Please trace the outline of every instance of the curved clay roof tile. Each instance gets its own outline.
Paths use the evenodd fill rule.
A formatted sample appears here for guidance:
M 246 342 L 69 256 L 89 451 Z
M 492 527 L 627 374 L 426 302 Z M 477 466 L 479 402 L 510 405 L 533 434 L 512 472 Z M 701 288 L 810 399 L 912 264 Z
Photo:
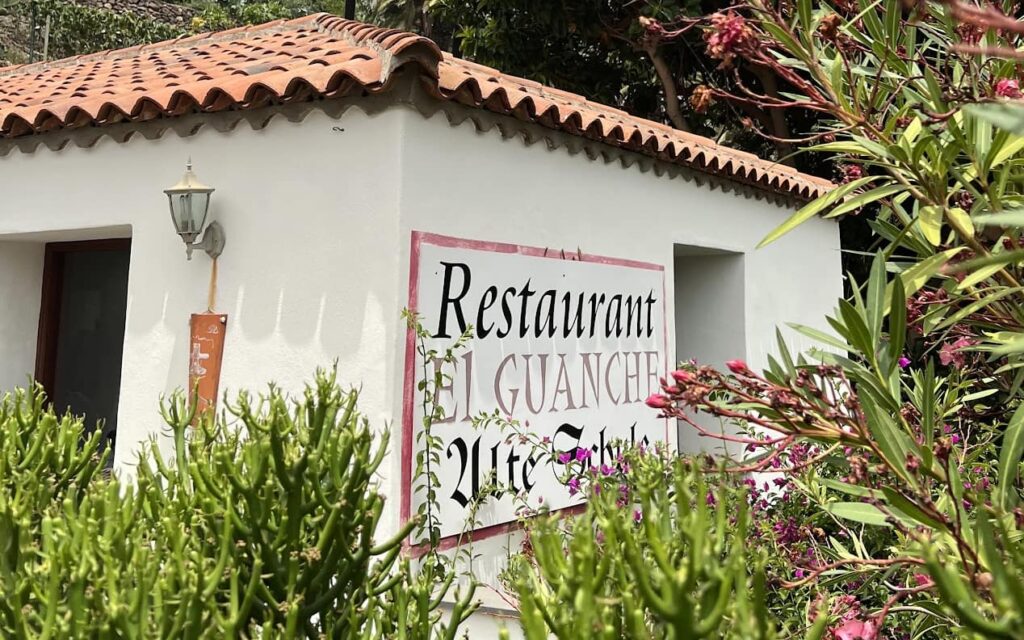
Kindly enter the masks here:
M 0 69 L 0 138 L 14 138 L 74 127 L 103 126 L 128 121 L 143 121 L 192 113 L 256 108 L 316 97 L 332 97 L 356 90 L 374 93 L 387 90 L 397 71 L 407 68 L 421 77 L 430 96 L 513 117 L 574 136 L 581 136 L 779 194 L 811 199 L 832 188 L 831 183 L 659 123 L 634 117 L 614 107 L 591 102 L 579 95 L 546 86 L 443 53 L 433 41 L 416 34 L 359 23 L 328 14 L 317 15 L 178 38 L 165 42 Z

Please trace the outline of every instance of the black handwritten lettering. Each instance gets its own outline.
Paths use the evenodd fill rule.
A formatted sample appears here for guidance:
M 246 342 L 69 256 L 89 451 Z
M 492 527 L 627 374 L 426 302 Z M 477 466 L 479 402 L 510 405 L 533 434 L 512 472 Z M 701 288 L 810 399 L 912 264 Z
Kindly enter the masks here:
M 466 324 L 462 308 L 461 301 L 469 292 L 471 277 L 469 266 L 463 263 L 450 263 L 441 261 L 444 268 L 444 273 L 438 329 L 434 336 L 436 338 L 449 338 L 447 323 L 449 306 L 453 306 L 459 327 L 459 335 L 466 330 Z M 453 270 L 457 268 L 462 272 L 462 291 L 454 297 L 451 295 L 452 277 Z

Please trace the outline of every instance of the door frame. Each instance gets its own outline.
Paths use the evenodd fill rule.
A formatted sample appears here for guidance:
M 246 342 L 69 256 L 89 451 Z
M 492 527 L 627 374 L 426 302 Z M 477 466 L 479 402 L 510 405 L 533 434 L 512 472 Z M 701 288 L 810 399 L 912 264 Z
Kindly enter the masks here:
M 45 247 L 35 367 L 35 379 L 44 389 L 48 398 L 52 399 L 57 357 L 57 349 L 60 327 L 61 305 L 63 294 L 63 277 L 66 257 L 69 253 L 131 250 L 131 237 L 46 243 Z

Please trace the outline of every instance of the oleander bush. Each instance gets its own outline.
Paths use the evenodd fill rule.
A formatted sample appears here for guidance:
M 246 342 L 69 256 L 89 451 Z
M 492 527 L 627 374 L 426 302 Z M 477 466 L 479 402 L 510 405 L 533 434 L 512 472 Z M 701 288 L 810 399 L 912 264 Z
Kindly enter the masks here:
M 48 411 L 38 388 L 6 395 L 0 404 L 0 594 L 0 636 L 7 638 L 392 638 L 451 638 L 471 608 L 471 590 L 458 597 L 450 623 L 442 624 L 439 603 L 453 581 L 451 568 L 439 559 L 415 570 L 399 554 L 415 520 L 391 536 L 381 537 L 378 530 L 385 503 L 374 477 L 385 454 L 386 433 L 375 435 L 357 407 L 358 393 L 340 389 L 333 374 L 320 373 L 301 399 L 290 400 L 274 386 L 259 400 L 242 393 L 228 410 L 233 423 L 207 416 L 198 419 L 179 395 L 164 404 L 164 416 L 174 439 L 174 457 L 166 460 L 154 443 L 140 458 L 135 482 L 123 483 L 106 473 L 98 430 L 89 435 L 80 420 Z
M 848 281 L 850 294 L 818 328 L 792 327 L 821 346 L 798 355 L 780 337 L 776 355 L 761 372 L 736 359 L 723 372 L 691 361 L 670 374 L 647 404 L 712 439 L 727 440 L 743 454 L 712 462 L 704 480 L 680 474 L 662 485 L 650 482 L 643 464 L 596 470 L 585 463 L 566 474 L 572 489 L 596 494 L 576 520 L 541 518 L 528 525 L 530 543 L 514 564 L 509 583 L 521 601 L 528 637 L 700 638 L 702 621 L 718 622 L 713 637 L 822 636 L 835 640 L 1024 637 L 1024 513 L 1021 472 L 1024 443 L 1024 211 L 1024 23 L 1014 2 L 859 0 L 773 2 L 748 0 L 701 22 L 708 54 L 735 78 L 740 94 L 706 88 L 701 99 L 727 100 L 751 109 L 813 111 L 823 118 L 802 140 L 804 150 L 833 155 L 844 179 L 829 194 L 806 205 L 765 239 L 767 244 L 814 217 L 865 216 L 875 235 L 875 255 L 867 282 Z M 736 518 L 723 534 L 719 512 L 701 501 L 702 481 L 715 486 L 705 501 L 736 505 L 734 483 L 747 484 L 747 517 L 737 505 L 725 510 Z M 777 95 L 741 82 L 739 67 L 766 69 L 783 85 Z M 709 595 L 731 581 L 733 592 L 721 618 Z M 672 38 L 681 25 L 648 22 L 653 38 Z M 692 416 L 699 411 L 733 428 L 708 430 Z M 615 506 L 604 472 L 630 496 Z M 765 626 L 741 631 L 749 616 L 764 616 Z M 742 572 L 731 558 L 757 551 Z

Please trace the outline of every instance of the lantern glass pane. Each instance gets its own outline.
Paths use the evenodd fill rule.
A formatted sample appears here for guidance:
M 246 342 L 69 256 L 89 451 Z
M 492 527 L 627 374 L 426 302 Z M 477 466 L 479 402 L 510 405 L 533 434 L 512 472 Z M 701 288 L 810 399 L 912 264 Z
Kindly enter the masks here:
M 209 193 L 199 192 L 191 193 L 191 214 L 194 227 L 194 233 L 200 233 L 205 225 L 210 195 Z
M 205 222 L 209 201 L 209 193 L 169 193 L 170 206 L 173 222 L 177 232 L 182 235 L 195 236 L 201 232 Z

